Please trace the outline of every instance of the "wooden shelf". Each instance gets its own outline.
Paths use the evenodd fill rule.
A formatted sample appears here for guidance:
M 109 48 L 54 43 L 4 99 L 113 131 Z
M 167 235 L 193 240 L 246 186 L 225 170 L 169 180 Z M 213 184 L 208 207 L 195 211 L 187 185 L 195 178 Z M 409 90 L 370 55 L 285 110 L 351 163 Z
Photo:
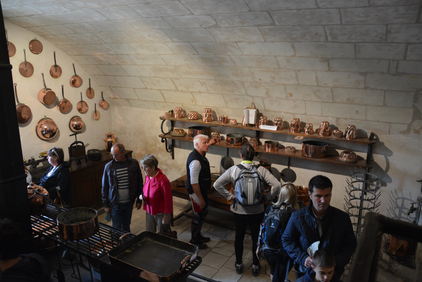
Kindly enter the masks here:
M 165 120 L 190 123 L 199 124 L 212 127 L 224 127 L 241 129 L 246 130 L 264 132 L 268 132 L 283 135 L 287 135 L 291 136 L 302 137 L 305 139 L 318 139 L 327 141 L 342 142 L 346 142 L 369 145 L 370 144 L 375 144 L 376 140 L 369 140 L 369 138 L 361 138 L 353 139 L 349 140 L 344 138 L 338 138 L 330 136 L 320 136 L 317 134 L 308 135 L 303 133 L 293 133 L 286 129 L 281 130 L 277 131 L 261 129 L 257 127 L 247 126 L 243 126 L 240 124 L 236 125 L 224 124 L 220 124 L 216 121 L 210 122 L 204 122 L 201 120 L 190 120 L 186 118 L 182 118 L 178 119 L 174 118 L 165 118 L 163 115 L 159 118 L 164 121 Z M 172 136 L 171 135 L 172 139 L 177 139 Z M 164 138 L 169 138 L 168 136 Z
M 286 157 L 290 157 L 299 159 L 303 159 L 309 161 L 314 161 L 318 162 L 329 163 L 338 165 L 356 167 L 368 168 L 372 166 L 372 164 L 366 164 L 366 160 L 358 155 L 358 161 L 355 163 L 348 163 L 340 161 L 338 155 L 329 155 L 324 158 L 309 158 L 302 156 L 302 151 L 297 149 L 295 153 L 286 153 L 284 147 L 275 152 L 268 152 L 265 150 L 265 146 L 261 145 L 254 149 L 256 153 L 260 153 L 276 155 Z M 193 142 L 187 135 L 183 137 L 176 137 L 169 134 L 160 134 L 159 137 L 164 138 L 182 141 Z M 226 141 L 222 140 L 219 144 L 214 144 L 213 146 L 236 149 L 240 149 L 242 146 L 227 145 Z

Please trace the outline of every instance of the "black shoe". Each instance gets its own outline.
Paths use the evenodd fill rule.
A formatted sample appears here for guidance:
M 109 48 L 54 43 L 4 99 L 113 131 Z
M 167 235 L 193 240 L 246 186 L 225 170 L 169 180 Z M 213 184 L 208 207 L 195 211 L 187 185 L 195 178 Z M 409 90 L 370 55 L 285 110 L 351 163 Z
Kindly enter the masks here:
M 207 245 L 199 241 L 200 242 L 196 241 L 190 240 L 190 243 L 197 246 L 199 249 L 207 249 L 208 247 Z
M 260 272 L 261 266 L 259 265 L 253 265 L 252 271 L 252 275 L 254 276 L 258 276 Z
M 202 243 L 206 243 L 210 242 L 211 238 L 210 237 L 206 237 L 202 236 L 201 237 L 199 241 Z
M 238 274 L 242 274 L 243 270 L 243 263 L 239 264 L 235 264 L 236 272 Z

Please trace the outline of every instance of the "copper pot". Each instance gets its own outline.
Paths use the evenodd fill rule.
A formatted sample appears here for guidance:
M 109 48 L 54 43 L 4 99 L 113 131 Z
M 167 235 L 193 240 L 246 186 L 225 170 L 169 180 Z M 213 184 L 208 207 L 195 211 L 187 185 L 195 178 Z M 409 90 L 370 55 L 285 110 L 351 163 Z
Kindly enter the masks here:
M 81 132 L 84 126 L 84 123 L 81 117 L 77 116 L 75 116 L 71 118 L 69 123 L 69 127 L 72 132 Z
M 190 139 L 193 139 L 196 135 L 203 134 L 209 136 L 210 132 L 210 127 L 202 126 L 190 126 L 192 127 L 188 127 L 188 135 Z
M 240 146 L 244 143 L 245 139 L 244 135 L 235 133 L 231 133 L 226 135 L 226 143 L 227 145 L 236 146 Z
M 70 85 L 75 88 L 77 88 L 81 86 L 83 82 L 82 78 L 78 75 L 76 73 L 75 67 L 73 63 L 72 66 L 73 64 L 74 74 L 71 78 L 70 81 Z
M 324 158 L 326 157 L 328 144 L 324 142 L 318 141 L 305 141 L 303 142 L 302 143 L 302 156 L 310 158 Z
M 38 94 L 38 99 L 42 104 L 46 105 L 50 105 L 54 103 L 56 99 L 56 95 L 54 91 L 53 91 L 49 88 L 46 87 L 46 85 L 44 77 L 44 73 L 42 73 L 42 77 L 44 86 L 44 88 L 39 91 Z
M 14 83 L 15 93 L 17 104 L 16 108 L 18 123 L 20 124 L 24 124 L 28 122 L 31 119 L 32 115 L 31 109 L 26 105 L 22 103 L 19 102 L 17 94 L 17 85 L 18 84 Z
M 62 95 L 63 99 L 62 99 L 58 102 L 57 107 L 61 113 L 66 114 L 70 112 L 72 108 L 72 105 L 70 101 L 64 97 L 64 85 L 62 85 Z
M 43 45 L 39 40 L 35 39 L 34 39 L 29 42 L 29 48 L 32 53 L 38 55 L 36 54 L 40 54 L 43 50 Z
M 52 139 L 56 136 L 58 132 L 58 128 L 55 122 L 50 118 L 42 118 L 37 124 L 36 129 L 36 133 L 39 138 L 44 141 L 47 141 Z
M 62 70 L 60 66 L 58 64 L 57 66 L 56 59 L 56 54 L 57 53 L 53 52 L 54 56 L 54 66 L 53 64 L 50 68 L 50 73 L 51 77 L 55 78 L 59 78 L 62 74 Z
M 27 77 L 27 78 L 32 76 L 34 72 L 34 68 L 32 64 L 26 60 L 26 54 L 25 49 L 23 49 L 24 53 L 24 62 L 22 62 L 19 66 L 19 71 L 22 76 Z
M 79 207 L 77 208 L 73 208 L 66 211 L 60 213 L 57 217 L 57 223 L 59 230 L 60 237 L 64 240 L 68 240 L 75 241 L 86 239 L 96 234 L 99 230 L 98 212 L 94 209 L 83 207 Z

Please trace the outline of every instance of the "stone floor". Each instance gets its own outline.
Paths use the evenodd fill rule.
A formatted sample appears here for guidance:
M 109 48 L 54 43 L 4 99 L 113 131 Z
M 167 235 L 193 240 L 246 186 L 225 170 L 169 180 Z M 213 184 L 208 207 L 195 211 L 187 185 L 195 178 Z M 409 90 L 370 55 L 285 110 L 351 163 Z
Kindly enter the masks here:
M 216 225 L 205 223 L 203 227 L 203 234 L 211 238 L 208 249 L 203 250 L 199 250 L 199 254 L 202 258 L 202 262 L 194 272 L 200 276 L 208 278 L 217 281 L 232 282 L 263 281 L 270 282 L 269 267 L 265 265 L 265 260 L 261 260 L 262 269 L 260 275 L 256 277 L 252 276 L 252 254 L 251 250 L 252 242 L 250 236 L 246 235 L 245 241 L 244 262 L 244 273 L 240 275 L 235 272 L 234 236 L 235 232 L 228 228 L 220 227 Z M 178 234 L 178 239 L 187 242 L 190 240 L 190 228 L 191 218 L 187 216 L 182 216 L 174 222 L 173 230 L 176 230 Z M 131 227 L 131 232 L 135 234 L 139 234 L 145 231 L 145 211 L 134 209 Z M 222 223 L 232 224 L 232 220 L 231 213 L 213 209 L 211 209 L 208 218 Z M 392 274 L 380 269 L 377 281 L 382 282 L 405 282 L 401 279 L 396 277 Z M 80 279 L 75 279 L 75 274 L 71 267 L 63 268 L 65 275 L 67 281 L 77 281 Z M 181 201 L 174 204 L 174 214 L 177 215 L 187 207 L 186 202 Z M 82 281 L 86 282 L 92 280 L 89 274 L 82 269 L 81 271 Z M 105 214 L 101 214 L 98 219 L 103 223 L 110 224 L 105 219 Z M 290 281 L 295 281 L 295 276 L 293 270 L 289 274 Z M 190 281 L 204 281 L 191 276 Z M 99 281 L 99 275 L 94 275 L 94 281 Z

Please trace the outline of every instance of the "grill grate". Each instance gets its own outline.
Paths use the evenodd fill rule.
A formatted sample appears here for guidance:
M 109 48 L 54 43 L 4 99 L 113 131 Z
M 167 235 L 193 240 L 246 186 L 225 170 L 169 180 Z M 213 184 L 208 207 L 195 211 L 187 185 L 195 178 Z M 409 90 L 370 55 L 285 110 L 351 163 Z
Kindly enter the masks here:
M 31 223 L 34 236 L 43 236 L 61 245 L 63 245 L 85 256 L 95 259 L 99 259 L 110 252 L 114 248 L 136 237 L 136 235 L 130 233 L 126 233 L 123 231 L 99 222 L 99 231 L 95 234 L 87 239 L 76 241 L 69 241 L 63 240 L 60 236 L 56 220 L 58 213 L 57 209 L 48 203 L 46 210 L 40 215 L 31 215 Z

